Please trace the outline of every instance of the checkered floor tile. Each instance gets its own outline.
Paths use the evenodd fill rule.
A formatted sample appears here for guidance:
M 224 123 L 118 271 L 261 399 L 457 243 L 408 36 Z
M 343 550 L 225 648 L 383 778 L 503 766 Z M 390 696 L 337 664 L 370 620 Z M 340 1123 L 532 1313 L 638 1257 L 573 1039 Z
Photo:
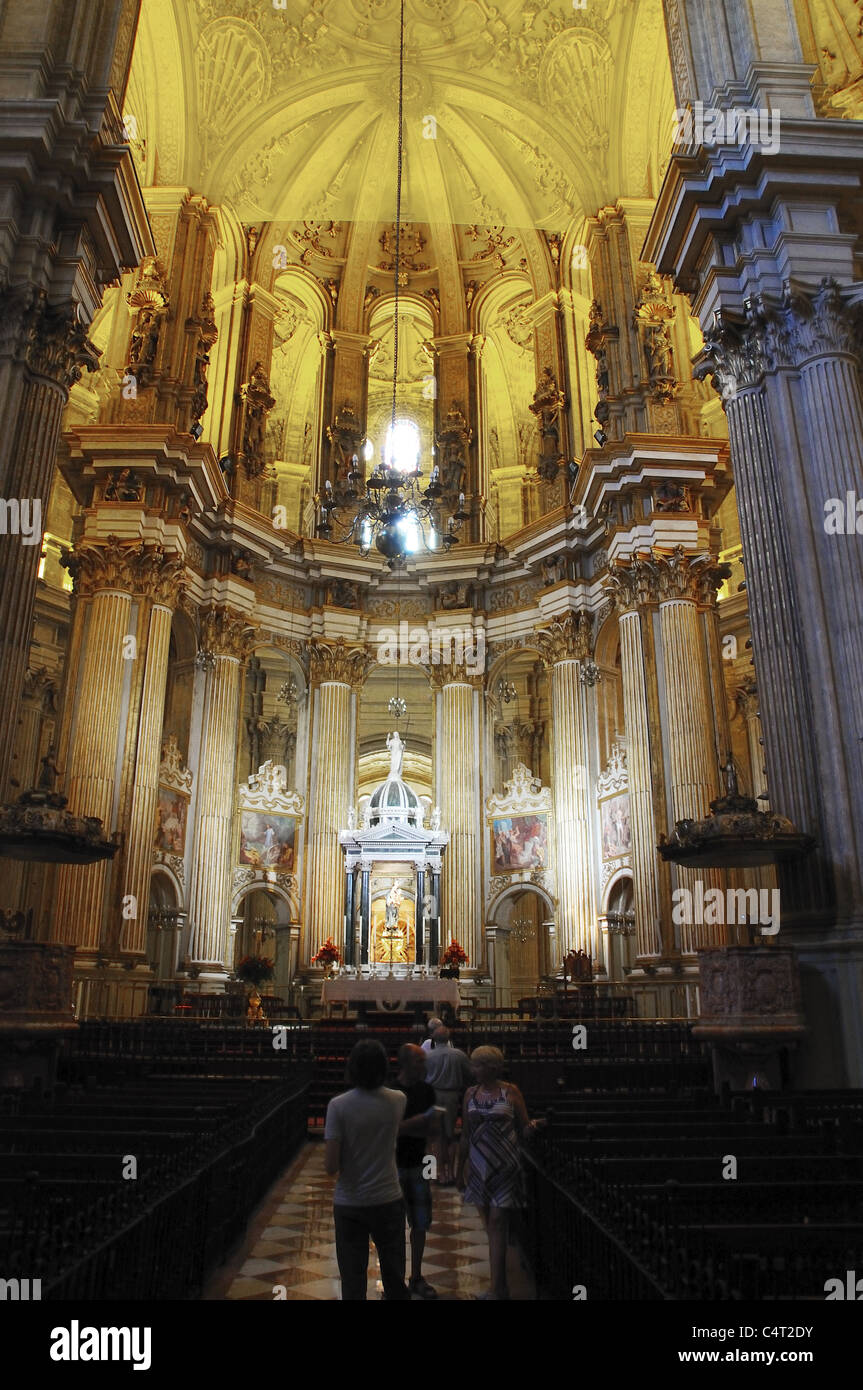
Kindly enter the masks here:
M 332 1211 L 333 1180 L 323 1172 L 324 1146 L 311 1141 L 273 1187 L 252 1222 L 244 1245 L 229 1264 L 216 1275 L 205 1295 L 206 1300 L 273 1300 L 276 1287 L 284 1287 L 286 1300 L 338 1301 L 341 1293 L 335 1252 Z M 475 1207 L 465 1206 L 455 1188 L 433 1185 L 433 1225 L 428 1235 L 423 1263 L 423 1276 L 436 1289 L 440 1300 L 469 1300 L 489 1289 L 488 1249 L 481 1219 Z M 508 1261 L 509 1285 L 512 1299 L 527 1300 L 536 1298 L 532 1282 L 515 1247 L 510 1247 Z M 381 1298 L 383 1288 L 373 1246 L 369 1266 L 369 1299 Z

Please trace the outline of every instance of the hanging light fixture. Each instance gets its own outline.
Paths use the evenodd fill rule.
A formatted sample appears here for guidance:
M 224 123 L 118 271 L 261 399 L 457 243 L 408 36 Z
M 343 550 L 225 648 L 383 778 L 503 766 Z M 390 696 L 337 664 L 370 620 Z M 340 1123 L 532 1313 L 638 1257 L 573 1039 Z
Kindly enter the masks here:
M 363 556 L 376 547 L 392 570 L 403 564 L 409 554 L 421 549 L 430 552 L 442 549 L 448 552 L 458 541 L 457 532 L 469 517 L 463 492 L 459 493 L 457 510 L 443 523 L 439 504 L 444 492 L 438 465 L 433 466 L 426 485 L 419 458 L 413 467 L 398 468 L 395 455 L 399 344 L 399 312 L 402 226 L 401 215 L 403 148 L 403 101 L 405 6 L 401 0 L 400 23 L 394 285 L 394 339 L 390 447 L 364 483 L 358 454 L 353 455 L 351 467 L 337 503 L 331 480 L 325 481 L 323 498 L 318 499 L 319 514 L 317 532 L 320 537 L 358 545 Z M 346 507 L 352 508 L 350 519 L 340 520 L 337 512 Z

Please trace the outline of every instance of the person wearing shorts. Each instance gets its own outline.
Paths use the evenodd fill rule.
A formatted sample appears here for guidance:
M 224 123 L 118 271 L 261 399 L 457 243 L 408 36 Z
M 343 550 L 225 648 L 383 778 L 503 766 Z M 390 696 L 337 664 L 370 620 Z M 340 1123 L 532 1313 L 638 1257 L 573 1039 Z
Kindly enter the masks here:
M 422 1276 L 422 1262 L 426 1238 L 432 1219 L 431 1183 L 426 1173 L 427 1143 L 426 1136 L 434 1130 L 438 1116 L 435 1106 L 435 1091 L 425 1080 L 426 1053 L 416 1044 L 404 1044 L 399 1051 L 399 1071 L 395 1087 L 406 1096 L 405 1111 L 396 1146 L 396 1161 L 410 1231 L 411 1273 L 408 1287 L 412 1297 L 428 1300 L 438 1297 L 436 1291 Z
M 449 1030 L 443 1025 L 434 1032 L 432 1049 L 427 1054 L 426 1079 L 434 1088 L 437 1103 L 443 1110 L 440 1146 L 440 1171 L 439 1179 L 444 1186 L 450 1184 L 454 1177 L 455 1151 L 455 1127 L 465 1086 L 473 1079 L 467 1056 L 451 1044 Z

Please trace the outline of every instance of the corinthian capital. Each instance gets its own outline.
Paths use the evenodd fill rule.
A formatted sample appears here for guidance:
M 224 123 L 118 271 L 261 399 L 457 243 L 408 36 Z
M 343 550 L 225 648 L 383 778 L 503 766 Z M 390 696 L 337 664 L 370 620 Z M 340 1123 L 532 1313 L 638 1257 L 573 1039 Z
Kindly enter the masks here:
M 310 647 L 310 681 L 314 686 L 329 682 L 347 685 L 354 689 L 360 689 L 369 671 L 376 662 L 363 646 L 349 646 L 343 638 L 339 638 L 333 643 L 316 641 Z
M 590 659 L 593 649 L 593 625 L 589 612 L 581 609 L 577 614 L 569 612 L 536 631 L 536 640 L 544 664 L 548 668 L 565 661 Z
M 656 596 L 660 602 L 676 599 L 691 600 L 703 606 L 711 606 L 715 601 L 716 593 L 724 580 L 730 576 L 732 570 L 728 565 L 720 564 L 709 554 L 688 555 L 681 546 L 676 546 L 668 555 L 654 552 L 653 561 L 656 577 Z
M 200 625 L 199 653 L 209 654 L 215 657 L 228 657 L 243 661 L 249 654 L 251 635 L 251 629 L 246 616 L 236 610 L 224 605 L 214 605 L 202 613 Z
M 450 660 L 432 663 L 424 666 L 429 678 L 433 691 L 438 692 L 448 686 L 467 685 L 477 690 L 483 688 L 484 678 L 482 672 L 477 670 L 477 663 L 473 661 L 450 659 Z
M 183 559 L 175 552 L 166 551 L 161 545 L 147 547 L 141 546 L 131 557 L 134 573 L 135 593 L 160 605 L 173 609 L 180 600 L 185 589 L 185 567 Z
M 81 322 L 77 305 L 56 306 L 49 305 L 45 291 L 26 287 L 3 292 L 0 316 L 4 323 L 2 335 L 6 343 L 13 345 L 18 358 L 24 362 L 33 374 L 49 379 L 66 391 L 79 380 L 84 369 L 92 371 L 98 368 L 100 353 L 87 337 L 86 328 Z
M 176 553 L 166 551 L 161 545 L 121 544 L 116 536 L 110 535 L 104 543 L 83 542 L 71 552 L 63 551 L 61 561 L 73 578 L 75 594 L 86 598 L 99 591 L 111 589 L 133 594 L 173 608 L 184 592 L 184 562 Z
M 714 603 L 717 590 L 731 573 L 730 567 L 716 562 L 711 555 L 689 555 L 679 546 L 669 553 L 654 552 L 649 558 L 635 557 L 625 562 L 619 562 L 608 574 L 608 589 L 620 614 L 636 611 L 646 605 L 677 599 L 691 600 L 707 608 Z

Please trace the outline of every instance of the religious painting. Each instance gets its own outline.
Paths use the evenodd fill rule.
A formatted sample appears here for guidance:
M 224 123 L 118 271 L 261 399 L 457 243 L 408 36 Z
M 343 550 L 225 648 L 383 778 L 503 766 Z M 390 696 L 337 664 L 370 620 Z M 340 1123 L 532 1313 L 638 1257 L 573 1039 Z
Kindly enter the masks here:
M 294 866 L 296 821 L 294 817 L 268 812 L 244 810 L 241 814 L 241 838 L 239 862 L 260 870 L 291 871 Z
M 602 850 L 603 860 L 615 859 L 630 854 L 631 848 L 630 799 L 628 792 L 606 799 L 600 803 Z
M 395 885 L 397 891 L 390 890 L 386 895 L 375 898 L 371 903 L 371 946 L 370 959 L 375 963 L 399 965 L 411 965 L 415 962 L 416 938 L 414 900 L 406 895 Z
M 547 818 L 545 814 L 526 814 L 493 818 L 492 823 L 492 857 L 494 874 L 507 874 L 519 871 L 545 868 L 547 864 Z
M 187 819 L 189 802 L 186 796 L 174 789 L 159 784 L 156 811 L 155 848 L 170 855 L 184 856 Z

